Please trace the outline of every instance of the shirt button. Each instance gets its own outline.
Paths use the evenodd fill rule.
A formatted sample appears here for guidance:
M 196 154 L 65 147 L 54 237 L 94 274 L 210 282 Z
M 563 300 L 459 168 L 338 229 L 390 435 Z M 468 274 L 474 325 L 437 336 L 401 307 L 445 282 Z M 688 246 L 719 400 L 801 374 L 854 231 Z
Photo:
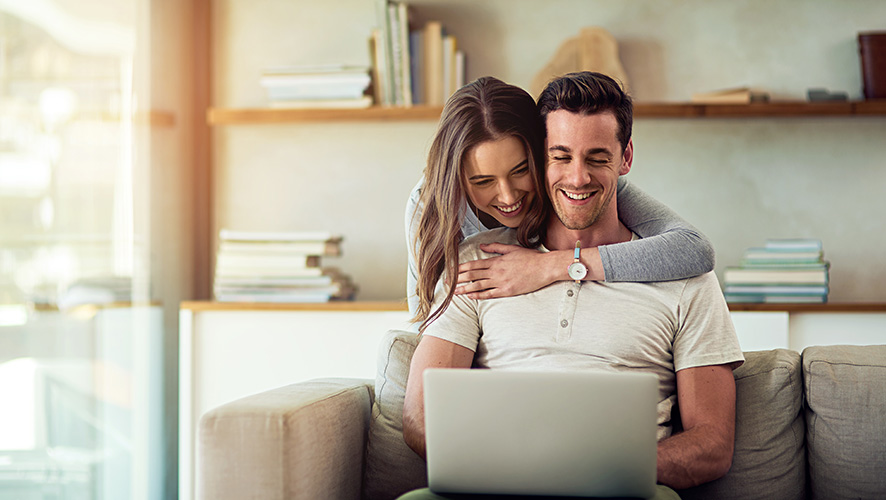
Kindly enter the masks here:
M 575 294 L 574 293 L 572 290 L 568 290 L 567 292 L 567 296 L 570 297 L 571 297 Z
M 560 325 L 565 328 L 566 327 L 568 326 L 568 321 L 564 319 L 565 320 L 561 320 Z

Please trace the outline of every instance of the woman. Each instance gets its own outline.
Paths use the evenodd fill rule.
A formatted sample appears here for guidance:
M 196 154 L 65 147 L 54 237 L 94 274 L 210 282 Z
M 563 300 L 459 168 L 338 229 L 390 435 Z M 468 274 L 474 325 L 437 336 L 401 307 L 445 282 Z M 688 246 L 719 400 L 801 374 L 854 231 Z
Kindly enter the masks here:
M 407 295 L 414 322 L 426 326 L 443 312 L 456 292 L 480 299 L 511 296 L 534 291 L 556 281 L 567 279 L 565 269 L 573 259 L 572 251 L 539 252 L 526 247 L 535 246 L 525 229 L 546 216 L 546 191 L 543 185 L 545 130 L 532 97 L 522 89 L 485 76 L 457 90 L 446 103 L 422 179 L 414 189 L 407 204 L 406 223 L 409 264 Z M 714 252 L 708 240 L 677 214 L 620 178 L 617 195 L 620 220 L 643 239 L 582 250 L 581 260 L 589 265 L 586 280 L 631 281 L 665 281 L 698 275 L 713 270 Z M 482 249 L 501 256 L 459 264 L 458 246 L 465 237 L 500 226 L 515 227 L 522 247 L 490 244 Z M 432 311 L 435 293 L 445 293 L 445 299 Z M 440 276 L 457 276 L 444 285 Z

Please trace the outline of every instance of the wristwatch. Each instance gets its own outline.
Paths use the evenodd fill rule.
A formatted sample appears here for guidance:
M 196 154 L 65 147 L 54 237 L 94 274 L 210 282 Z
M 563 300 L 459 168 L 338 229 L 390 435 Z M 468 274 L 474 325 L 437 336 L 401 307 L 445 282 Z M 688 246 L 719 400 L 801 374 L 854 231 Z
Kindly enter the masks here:
M 576 242 L 574 257 L 574 262 L 568 266 L 567 270 L 570 278 L 574 279 L 579 284 L 583 278 L 585 278 L 588 272 L 587 268 L 580 260 L 581 243 L 578 239 Z

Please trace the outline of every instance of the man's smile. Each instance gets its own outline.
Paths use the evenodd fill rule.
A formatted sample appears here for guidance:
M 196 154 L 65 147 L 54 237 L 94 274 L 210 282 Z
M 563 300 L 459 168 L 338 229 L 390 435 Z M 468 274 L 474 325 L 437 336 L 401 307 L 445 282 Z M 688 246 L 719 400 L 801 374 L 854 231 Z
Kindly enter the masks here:
M 582 201 L 587 199 L 596 193 L 594 192 L 578 192 L 568 191 L 562 188 L 558 190 L 560 190 L 565 196 L 571 200 L 578 201 Z

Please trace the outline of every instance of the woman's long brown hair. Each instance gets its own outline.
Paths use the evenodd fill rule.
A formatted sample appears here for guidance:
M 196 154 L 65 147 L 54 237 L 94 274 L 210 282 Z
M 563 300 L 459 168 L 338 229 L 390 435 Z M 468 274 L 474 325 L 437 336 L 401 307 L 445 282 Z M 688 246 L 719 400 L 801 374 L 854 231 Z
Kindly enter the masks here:
M 415 238 L 412 245 L 418 271 L 417 290 L 419 305 L 413 322 L 419 322 L 421 331 L 442 314 L 451 302 L 456 286 L 457 269 L 459 264 L 459 246 L 464 238 L 461 229 L 467 197 L 463 174 L 463 165 L 466 154 L 479 144 L 513 136 L 522 142 L 526 149 L 536 191 L 523 222 L 518 230 L 518 240 L 522 246 L 531 246 L 533 242 L 524 227 L 537 227 L 546 216 L 547 194 L 544 188 L 544 162 L 543 147 L 545 130 L 534 100 L 525 90 L 491 77 L 482 77 L 457 90 L 445 104 L 438 129 L 430 148 L 419 205 L 422 209 Z M 433 312 L 435 285 L 444 274 L 450 277 L 446 297 Z

